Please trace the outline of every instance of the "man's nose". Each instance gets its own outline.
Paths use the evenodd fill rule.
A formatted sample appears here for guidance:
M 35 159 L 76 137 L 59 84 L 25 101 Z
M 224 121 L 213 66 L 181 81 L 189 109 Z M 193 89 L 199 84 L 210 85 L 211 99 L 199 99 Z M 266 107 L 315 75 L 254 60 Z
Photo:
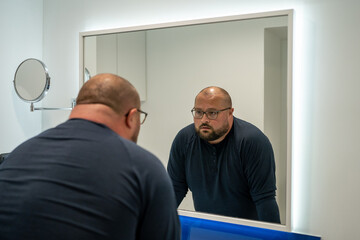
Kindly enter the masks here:
M 209 122 L 210 120 L 207 115 L 208 114 L 204 113 L 201 119 L 201 122 Z

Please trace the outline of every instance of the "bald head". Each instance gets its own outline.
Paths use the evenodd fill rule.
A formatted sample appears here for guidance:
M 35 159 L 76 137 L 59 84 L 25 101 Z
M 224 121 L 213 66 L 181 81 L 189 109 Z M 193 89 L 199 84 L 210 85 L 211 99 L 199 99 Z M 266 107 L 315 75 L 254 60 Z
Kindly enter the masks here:
M 196 100 L 200 97 L 205 98 L 210 100 L 214 100 L 219 101 L 219 103 L 225 107 L 232 107 L 232 101 L 230 96 L 228 92 L 222 88 L 214 86 L 210 86 L 203 89 L 199 92 L 195 99 L 195 103 L 196 105 Z
M 222 141 L 227 135 L 232 127 L 233 123 L 233 111 L 231 98 L 227 91 L 219 87 L 211 86 L 200 91 L 196 97 L 194 107 L 192 111 L 194 115 L 194 126 L 197 133 L 200 138 L 212 144 L 216 144 Z M 198 116 L 195 114 L 198 113 Z
M 132 108 L 138 108 L 140 105 L 140 101 L 139 96 L 136 90 L 130 82 L 125 79 L 113 74 L 98 74 L 85 83 L 81 89 L 78 95 L 76 103 L 77 105 L 86 104 L 101 104 L 105 105 L 109 107 L 118 114 L 126 114 L 127 111 Z
M 139 95 L 134 87 L 126 80 L 116 75 L 110 74 L 99 74 L 87 81 L 80 90 L 78 95 L 76 105 L 73 109 L 68 119 L 83 119 L 105 125 L 121 136 L 136 143 L 139 132 L 140 126 L 140 115 L 138 110 L 140 107 L 140 102 Z

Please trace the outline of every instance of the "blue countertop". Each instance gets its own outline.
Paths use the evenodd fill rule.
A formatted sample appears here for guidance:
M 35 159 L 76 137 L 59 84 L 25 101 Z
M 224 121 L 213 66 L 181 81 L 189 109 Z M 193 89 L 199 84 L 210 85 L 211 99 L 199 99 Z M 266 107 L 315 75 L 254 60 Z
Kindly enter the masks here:
M 182 240 L 235 240 L 239 239 L 244 240 L 319 240 L 322 238 L 313 236 L 289 232 L 280 231 L 248 226 L 221 222 L 185 216 L 180 216 L 179 215 L 182 229 Z

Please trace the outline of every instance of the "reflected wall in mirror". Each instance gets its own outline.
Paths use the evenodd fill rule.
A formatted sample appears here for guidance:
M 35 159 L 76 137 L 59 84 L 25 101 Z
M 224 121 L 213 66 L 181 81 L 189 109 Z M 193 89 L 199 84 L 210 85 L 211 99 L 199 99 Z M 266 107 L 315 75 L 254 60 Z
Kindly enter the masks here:
M 219 86 L 228 91 L 232 98 L 235 116 L 252 123 L 262 130 L 270 139 L 275 153 L 277 185 L 277 200 L 280 210 L 282 227 L 290 230 L 291 116 L 291 60 L 292 38 L 292 10 L 226 17 L 116 29 L 80 33 L 80 87 L 83 83 L 85 67 L 93 75 L 103 72 L 115 73 L 129 80 L 140 92 L 143 109 L 150 113 L 147 123 L 141 129 L 138 144 L 157 155 L 166 167 L 172 141 L 179 130 L 193 121 L 190 111 L 194 104 L 195 97 L 200 90 L 211 85 Z M 190 192 L 179 208 L 186 214 L 195 214 Z M 231 218 L 221 217 L 221 221 L 237 222 Z M 218 220 L 216 216 L 204 215 L 202 217 Z

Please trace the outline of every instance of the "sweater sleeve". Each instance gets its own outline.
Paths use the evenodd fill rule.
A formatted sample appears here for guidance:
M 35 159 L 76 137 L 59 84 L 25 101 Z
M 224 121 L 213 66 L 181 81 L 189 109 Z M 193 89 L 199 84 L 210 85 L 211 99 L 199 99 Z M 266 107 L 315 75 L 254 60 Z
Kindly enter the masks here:
M 167 169 L 169 175 L 173 185 L 174 190 L 176 197 L 178 207 L 186 195 L 188 190 L 188 185 L 186 180 L 185 165 L 185 159 L 184 148 L 185 144 L 184 139 L 181 135 L 181 133 L 178 133 L 173 142 L 171 147 Z
M 280 223 L 278 206 L 275 199 L 276 184 L 275 169 L 275 162 L 273 150 L 270 142 L 266 136 L 260 131 L 254 131 L 244 142 L 242 157 L 245 162 L 245 171 L 251 196 L 256 206 L 259 219 L 261 221 L 273 222 Z
M 275 223 L 280 223 L 280 218 L 278 206 L 274 196 L 270 196 L 265 198 L 260 201 L 256 202 L 256 207 L 258 215 L 260 221 L 263 221 Z
M 143 190 L 144 194 L 143 201 L 144 205 L 141 217 L 140 215 L 139 229 L 137 239 L 148 240 L 158 239 L 175 240 L 180 240 L 181 232 L 180 222 L 178 216 L 176 202 L 171 182 L 166 171 L 160 161 L 154 162 L 152 166 L 146 166 L 148 167 L 140 172 L 143 178 L 142 184 L 144 184 Z

